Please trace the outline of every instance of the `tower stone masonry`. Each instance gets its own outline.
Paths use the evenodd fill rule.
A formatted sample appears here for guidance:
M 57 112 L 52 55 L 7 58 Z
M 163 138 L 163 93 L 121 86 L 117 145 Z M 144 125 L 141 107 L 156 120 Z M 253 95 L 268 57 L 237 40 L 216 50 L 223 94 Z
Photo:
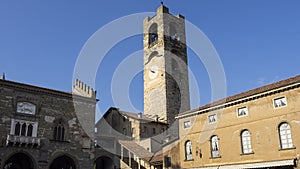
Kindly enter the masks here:
M 188 68 L 187 53 L 185 27 L 185 18 L 181 15 L 174 16 L 169 13 L 169 8 L 162 6 L 157 9 L 157 13 L 153 18 L 147 17 L 144 21 L 144 96 L 144 114 L 153 118 L 158 117 L 158 120 L 171 124 L 175 121 L 175 117 L 178 113 L 186 111 L 190 109 L 189 85 L 188 82 Z

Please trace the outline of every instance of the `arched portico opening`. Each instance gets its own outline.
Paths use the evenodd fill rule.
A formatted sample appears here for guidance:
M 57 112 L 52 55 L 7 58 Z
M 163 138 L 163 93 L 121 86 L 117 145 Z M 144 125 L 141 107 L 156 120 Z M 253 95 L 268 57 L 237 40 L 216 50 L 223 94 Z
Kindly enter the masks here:
M 50 167 L 50 169 L 76 169 L 76 167 L 75 163 L 73 159 L 65 155 L 61 156 L 60 156 L 54 159 L 51 164 Z
M 32 158 L 31 158 L 27 155 L 24 153 L 17 153 L 13 155 L 5 162 L 3 169 L 34 169 L 34 164 Z
M 116 168 L 112 159 L 108 157 L 104 156 L 97 158 L 95 162 L 95 169 L 112 169 Z

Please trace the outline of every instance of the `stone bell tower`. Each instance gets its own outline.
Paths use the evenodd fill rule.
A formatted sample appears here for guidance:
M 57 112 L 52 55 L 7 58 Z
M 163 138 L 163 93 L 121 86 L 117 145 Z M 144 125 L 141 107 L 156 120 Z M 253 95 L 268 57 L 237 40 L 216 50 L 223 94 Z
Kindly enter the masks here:
M 143 23 L 144 29 L 144 81 L 144 114 L 154 118 L 157 117 L 159 121 L 166 122 L 170 124 L 174 122 L 175 117 L 178 113 L 186 111 L 190 109 L 189 85 L 188 80 L 188 69 L 186 40 L 185 27 L 185 18 L 181 15 L 174 16 L 169 13 L 169 9 L 162 5 L 157 10 L 157 14 L 151 18 L 149 17 L 145 18 Z

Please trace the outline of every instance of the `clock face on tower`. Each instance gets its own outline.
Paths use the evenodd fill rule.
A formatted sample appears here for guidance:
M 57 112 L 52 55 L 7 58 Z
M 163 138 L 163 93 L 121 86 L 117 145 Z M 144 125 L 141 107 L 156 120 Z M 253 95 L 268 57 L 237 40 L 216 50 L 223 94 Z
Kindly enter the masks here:
M 150 79 L 155 79 L 157 77 L 158 73 L 158 67 L 155 65 L 154 65 L 150 67 L 148 74 Z

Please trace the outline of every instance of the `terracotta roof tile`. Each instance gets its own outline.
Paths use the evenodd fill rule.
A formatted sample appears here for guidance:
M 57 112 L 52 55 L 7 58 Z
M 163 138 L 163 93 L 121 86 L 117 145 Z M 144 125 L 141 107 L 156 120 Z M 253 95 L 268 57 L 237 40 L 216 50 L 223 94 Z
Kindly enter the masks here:
M 163 153 L 161 149 L 160 151 L 156 152 L 150 162 L 153 163 L 162 163 L 163 161 Z
M 231 96 L 221 99 L 211 103 L 205 105 L 195 109 L 180 113 L 178 116 L 183 115 L 184 115 L 201 110 L 220 105 L 222 105 L 222 104 L 234 101 L 247 97 L 255 95 L 261 93 L 269 91 L 286 86 L 300 82 L 300 75 L 290 78 L 277 82 L 264 86 L 254 89 L 244 92 Z
M 57 92 L 67 94 L 72 94 L 72 92 L 63 91 L 54 89 L 52 89 L 44 87 L 37 86 L 29 84 L 27 84 L 19 82 L 12 81 L 8 80 L 4 80 L 0 79 L 0 83 L 10 85 L 12 86 L 13 85 L 21 87 L 26 88 L 33 90 L 42 90 L 46 91 L 44 90 L 51 92 Z

